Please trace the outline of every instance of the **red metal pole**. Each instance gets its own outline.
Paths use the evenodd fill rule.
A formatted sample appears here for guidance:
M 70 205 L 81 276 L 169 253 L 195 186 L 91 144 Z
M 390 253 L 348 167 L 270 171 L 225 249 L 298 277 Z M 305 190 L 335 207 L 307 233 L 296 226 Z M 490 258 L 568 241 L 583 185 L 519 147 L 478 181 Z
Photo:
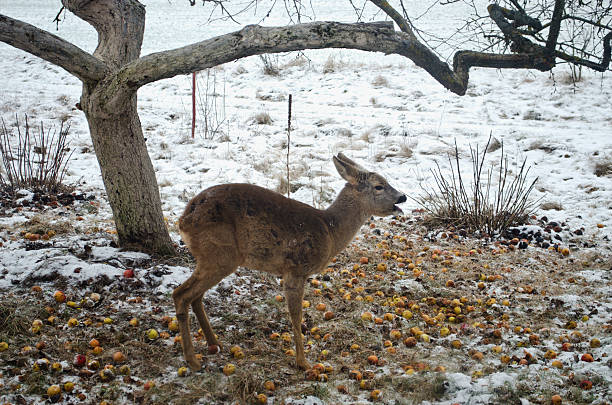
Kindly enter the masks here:
M 192 138 L 194 138 L 195 132 L 196 109 L 196 94 L 195 96 L 196 88 L 196 74 L 194 71 L 192 74 L 192 126 L 191 128 Z

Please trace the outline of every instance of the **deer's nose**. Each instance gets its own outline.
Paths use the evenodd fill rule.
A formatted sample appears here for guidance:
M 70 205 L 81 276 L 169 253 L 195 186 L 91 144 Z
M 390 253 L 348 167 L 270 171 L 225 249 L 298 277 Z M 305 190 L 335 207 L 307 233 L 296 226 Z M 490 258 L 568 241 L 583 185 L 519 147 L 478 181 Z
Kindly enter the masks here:
M 396 204 L 398 204 L 406 202 L 407 198 L 405 195 L 403 195 L 397 200 Z

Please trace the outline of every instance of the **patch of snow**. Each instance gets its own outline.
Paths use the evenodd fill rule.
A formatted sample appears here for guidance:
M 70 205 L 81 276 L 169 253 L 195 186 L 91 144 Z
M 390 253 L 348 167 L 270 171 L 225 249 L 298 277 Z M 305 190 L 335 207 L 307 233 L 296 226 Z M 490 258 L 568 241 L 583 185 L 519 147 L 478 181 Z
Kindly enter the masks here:
M 317 397 L 311 396 L 306 396 L 305 398 L 301 399 L 294 399 L 290 397 L 287 397 L 284 402 L 285 404 L 290 405 L 288 404 L 295 405 L 323 405 L 326 403 Z

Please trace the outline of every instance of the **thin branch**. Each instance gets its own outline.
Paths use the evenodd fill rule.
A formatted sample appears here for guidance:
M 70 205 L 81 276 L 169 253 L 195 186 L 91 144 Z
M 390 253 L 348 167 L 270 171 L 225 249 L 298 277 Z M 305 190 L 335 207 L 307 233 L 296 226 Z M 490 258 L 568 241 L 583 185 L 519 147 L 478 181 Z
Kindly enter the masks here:
M 565 15 L 564 14 L 563 19 L 570 19 L 582 22 L 593 26 L 611 31 L 612 31 L 612 26 L 607 25 L 603 24 L 600 22 L 589 20 L 588 19 L 577 16 L 571 15 Z
M 59 30 L 59 24 L 61 20 L 60 17 L 62 13 L 65 9 L 65 8 L 66 7 L 62 6 L 59 11 L 55 17 L 52 22 L 55 22 L 56 24 L 56 29 Z
M 555 56 L 566 61 L 576 64 L 588 67 L 596 71 L 602 72 L 606 71 L 609 67 L 611 58 L 611 53 L 612 31 L 603 38 L 603 42 L 604 50 L 601 62 L 598 63 L 564 53 L 560 51 L 555 51 Z

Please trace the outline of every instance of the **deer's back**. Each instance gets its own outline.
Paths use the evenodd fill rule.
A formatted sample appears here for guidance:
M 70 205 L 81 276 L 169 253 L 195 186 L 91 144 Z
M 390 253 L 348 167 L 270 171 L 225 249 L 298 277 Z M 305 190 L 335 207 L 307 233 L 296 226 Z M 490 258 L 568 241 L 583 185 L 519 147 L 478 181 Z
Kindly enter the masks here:
M 240 256 L 238 265 L 280 274 L 292 268 L 306 268 L 310 272 L 318 271 L 330 259 L 331 249 L 331 238 L 325 216 L 325 212 L 286 197 L 267 189 L 247 184 L 223 184 L 206 189 L 190 201 L 179 221 L 179 227 L 184 240 L 195 256 L 199 248 L 212 245 L 234 247 Z

